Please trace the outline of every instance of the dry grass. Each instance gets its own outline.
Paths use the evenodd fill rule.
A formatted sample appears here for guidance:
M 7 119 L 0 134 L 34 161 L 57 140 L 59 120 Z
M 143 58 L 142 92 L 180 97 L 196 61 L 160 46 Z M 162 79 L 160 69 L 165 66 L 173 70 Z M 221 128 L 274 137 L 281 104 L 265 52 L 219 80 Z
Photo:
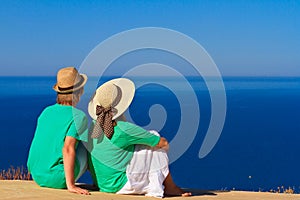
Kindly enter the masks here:
M 5 170 L 1 170 L 0 175 L 0 180 L 32 180 L 31 176 L 27 169 L 26 170 L 23 166 L 21 167 L 14 168 L 12 165 L 9 169 Z
M 286 188 L 283 186 L 279 187 L 277 187 L 277 190 L 271 189 L 270 192 L 273 193 L 282 193 L 291 194 L 295 194 L 295 188 L 294 187 L 290 187 Z

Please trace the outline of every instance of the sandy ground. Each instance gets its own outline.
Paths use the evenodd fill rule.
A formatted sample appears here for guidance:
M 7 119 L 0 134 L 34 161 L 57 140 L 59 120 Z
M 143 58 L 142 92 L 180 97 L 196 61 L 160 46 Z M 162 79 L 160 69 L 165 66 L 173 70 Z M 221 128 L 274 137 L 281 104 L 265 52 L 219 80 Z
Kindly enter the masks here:
M 82 195 L 74 194 L 70 193 L 66 190 L 53 189 L 40 187 L 32 181 L 22 181 L 0 180 L 0 200 L 11 200 L 16 199 L 33 200 L 37 199 L 42 200 L 57 200 L 61 199 L 68 200 L 86 200 L 124 200 L 128 199 L 139 200 L 154 200 L 159 198 L 147 197 L 140 195 L 120 195 L 103 193 L 96 191 L 91 191 L 91 195 L 86 196 Z M 184 199 L 199 200 L 253 200 L 257 199 L 262 200 L 300 200 L 300 194 L 279 194 L 263 192 L 255 192 L 233 191 L 228 192 L 210 191 L 195 190 L 193 196 L 185 198 L 181 197 L 168 197 L 163 199 L 172 200 Z

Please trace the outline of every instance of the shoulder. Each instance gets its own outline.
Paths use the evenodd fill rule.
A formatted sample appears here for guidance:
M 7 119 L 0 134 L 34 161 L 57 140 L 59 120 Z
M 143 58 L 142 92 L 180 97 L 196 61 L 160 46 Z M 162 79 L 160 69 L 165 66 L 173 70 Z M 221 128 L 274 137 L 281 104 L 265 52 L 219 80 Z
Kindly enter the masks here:
M 82 117 L 86 117 L 86 115 L 82 110 L 72 107 L 72 112 L 74 116 Z
M 132 137 L 149 137 L 153 135 L 153 134 L 149 132 L 143 128 L 139 126 L 129 122 L 119 121 L 117 123 L 117 127 L 119 130 L 120 131 L 125 133 L 131 136 Z
M 87 120 L 87 116 L 86 115 L 83 111 L 72 106 L 67 106 L 58 104 L 54 104 L 49 106 L 44 109 L 41 115 L 47 116 L 48 117 L 52 116 L 56 118 L 61 118 L 77 120 Z
M 72 117 L 76 125 L 76 126 L 80 126 L 87 127 L 88 123 L 88 120 L 86 114 L 82 111 L 78 109 L 73 107 L 72 110 Z
M 57 112 L 57 106 L 55 103 L 54 105 L 50 105 L 44 108 L 41 113 L 40 116 L 40 117 L 44 115 L 49 115 L 49 114 Z
M 133 129 L 142 129 L 142 128 L 132 123 L 124 121 L 118 121 L 117 123 L 117 127 L 120 128 L 120 129 L 125 131 Z
M 50 105 L 44 108 L 43 112 L 46 112 L 51 111 L 56 109 L 57 105 L 58 104 L 53 104 L 55 105 Z
M 142 144 L 150 146 L 156 146 L 160 139 L 160 137 L 148 131 L 141 127 L 136 125 L 129 122 L 119 122 L 121 121 L 117 122 L 117 132 L 118 132 L 120 137 L 126 138 L 126 144 Z

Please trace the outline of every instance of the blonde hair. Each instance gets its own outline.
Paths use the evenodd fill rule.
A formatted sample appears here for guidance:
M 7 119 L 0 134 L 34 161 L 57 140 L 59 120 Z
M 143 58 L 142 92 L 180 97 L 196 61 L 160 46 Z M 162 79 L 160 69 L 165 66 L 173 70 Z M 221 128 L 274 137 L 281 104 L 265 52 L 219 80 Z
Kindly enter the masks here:
M 82 95 L 84 90 L 83 87 L 82 88 L 78 90 L 73 92 L 74 93 L 69 93 L 65 94 L 61 93 L 57 93 L 57 95 L 56 102 L 59 104 L 64 105 L 68 105 L 77 106 L 75 105 L 79 102 L 81 95 Z

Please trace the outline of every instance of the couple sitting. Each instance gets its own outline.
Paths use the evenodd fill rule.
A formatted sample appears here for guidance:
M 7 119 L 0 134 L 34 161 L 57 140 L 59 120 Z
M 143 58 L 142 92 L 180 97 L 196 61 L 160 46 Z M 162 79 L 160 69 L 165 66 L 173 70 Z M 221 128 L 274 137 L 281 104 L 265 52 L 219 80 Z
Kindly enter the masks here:
M 190 196 L 192 193 L 184 192 L 173 182 L 168 166 L 167 150 L 169 146 L 167 140 L 154 131 L 147 131 L 140 127 L 126 121 L 123 114 L 129 106 L 134 96 L 135 88 L 133 82 L 125 78 L 114 79 L 105 83 L 98 88 L 89 104 L 88 111 L 94 121 L 89 136 L 87 116 L 81 111 L 75 108 L 81 97 L 87 78 L 85 74 L 79 74 L 75 68 L 69 67 L 57 71 L 57 82 L 53 88 L 57 93 L 57 103 L 44 109 L 38 119 L 36 131 L 31 145 L 27 165 L 34 180 L 39 186 L 55 188 L 66 188 L 71 192 L 82 194 L 91 194 L 86 190 L 79 187 L 74 184 L 88 168 L 96 185 L 104 192 L 123 194 L 144 194 L 148 196 L 161 197 L 168 195 Z M 88 137 L 92 138 L 91 142 Z

